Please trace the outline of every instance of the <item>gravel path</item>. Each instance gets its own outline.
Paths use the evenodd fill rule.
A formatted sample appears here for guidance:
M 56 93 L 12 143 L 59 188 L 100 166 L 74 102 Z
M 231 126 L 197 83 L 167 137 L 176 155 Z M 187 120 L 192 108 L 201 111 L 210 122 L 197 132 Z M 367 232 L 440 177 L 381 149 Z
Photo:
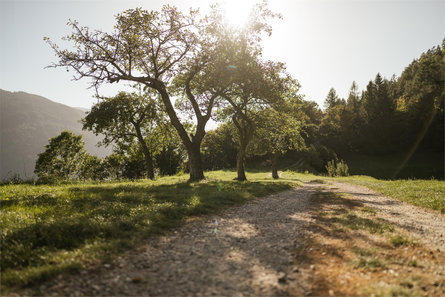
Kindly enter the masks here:
M 295 253 L 310 235 L 305 229 L 316 219 L 310 215 L 315 206 L 311 204 L 311 195 L 319 191 L 321 187 L 329 191 L 350 193 L 367 206 L 377 209 L 379 217 L 386 219 L 409 231 L 426 243 L 434 245 L 444 250 L 445 216 L 415 207 L 381 195 L 366 188 L 353 185 L 337 183 L 326 184 L 308 183 L 304 187 L 291 190 L 253 201 L 243 205 L 225 210 L 217 216 L 197 219 L 176 230 L 172 231 L 121 256 L 112 265 L 105 264 L 92 271 L 85 271 L 65 279 L 59 279 L 41 286 L 37 294 L 57 296 L 187 296 L 273 296 L 286 294 L 292 286 L 292 295 L 303 296 L 311 293 L 311 270 L 300 267 L 295 263 Z
M 280 295 L 281 289 L 286 285 L 283 277 L 292 271 L 294 258 L 293 254 L 303 237 L 306 221 L 310 216 L 308 209 L 311 195 L 318 190 L 312 185 L 284 192 L 250 202 L 241 206 L 230 208 L 216 216 L 199 219 L 161 237 L 154 242 L 143 246 L 122 256 L 112 266 L 106 265 L 92 271 L 39 288 L 43 295 L 68 295 L 72 296 L 111 295 L 144 296 L 238 296 L 273 296 Z M 301 295 L 306 294 L 308 289 L 303 279 L 299 285 Z

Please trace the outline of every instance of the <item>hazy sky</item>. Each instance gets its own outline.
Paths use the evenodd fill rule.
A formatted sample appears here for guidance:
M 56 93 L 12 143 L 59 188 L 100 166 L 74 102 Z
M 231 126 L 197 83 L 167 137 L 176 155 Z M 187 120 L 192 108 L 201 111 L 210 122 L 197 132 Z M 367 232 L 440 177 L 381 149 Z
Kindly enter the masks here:
M 362 0 L 348 1 L 301 1 L 269 0 L 271 10 L 283 14 L 283 19 L 273 21 L 273 35 L 264 42 L 266 58 L 284 62 L 288 65 L 288 71 L 302 84 L 301 93 L 309 100 L 315 100 L 321 105 L 330 88 L 334 87 L 341 97 L 346 97 L 351 84 L 354 79 L 362 90 L 378 72 L 389 78 L 394 74 L 399 75 L 410 62 L 431 47 L 441 44 L 445 34 L 445 0 L 395 1 L 366 1 Z M 187 10 L 190 6 L 205 9 L 215 1 L 195 0 L 147 1 L 80 0 L 76 1 L 62 0 L 9 1 L 0 0 L 0 88 L 10 91 L 23 91 L 40 95 L 69 106 L 89 108 L 95 101 L 93 89 L 87 90 L 88 81 L 71 81 L 71 74 L 62 69 L 44 69 L 49 63 L 58 61 L 50 47 L 42 40 L 45 35 L 64 47 L 60 37 L 71 33 L 66 24 L 68 19 L 76 20 L 81 24 L 95 29 L 112 30 L 114 23 L 114 15 L 128 8 L 142 7 L 148 9 L 158 9 L 167 2 Z M 247 10 L 254 0 L 226 0 L 227 16 L 241 22 Z M 114 95 L 118 88 L 103 88 L 106 95 Z

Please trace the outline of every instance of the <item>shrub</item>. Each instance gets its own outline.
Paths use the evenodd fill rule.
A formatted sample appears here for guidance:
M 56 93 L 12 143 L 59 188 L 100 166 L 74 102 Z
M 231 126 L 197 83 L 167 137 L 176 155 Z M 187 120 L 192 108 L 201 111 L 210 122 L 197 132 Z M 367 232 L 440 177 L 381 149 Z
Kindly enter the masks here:
M 335 160 L 330 160 L 332 161 L 328 161 L 326 166 L 325 167 L 327 171 L 328 175 L 328 176 L 332 177 L 339 176 L 349 176 L 349 170 L 348 166 L 344 160 L 339 160 L 341 161 Z

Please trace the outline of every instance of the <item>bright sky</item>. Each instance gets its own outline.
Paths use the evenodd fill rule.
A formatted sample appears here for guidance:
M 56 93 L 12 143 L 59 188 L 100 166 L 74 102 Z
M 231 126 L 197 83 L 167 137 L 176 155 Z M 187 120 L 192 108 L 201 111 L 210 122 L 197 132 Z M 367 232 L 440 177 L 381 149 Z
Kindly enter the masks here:
M 336 0 L 325 1 L 313 0 L 303 1 L 269 0 L 269 8 L 283 15 L 283 19 L 273 21 L 273 35 L 264 42 L 265 58 L 287 63 L 290 74 L 302 84 L 301 92 L 307 100 L 315 100 L 321 106 L 330 88 L 334 87 L 341 97 L 346 97 L 354 79 L 362 90 L 378 72 L 389 78 L 394 74 L 399 75 L 410 62 L 431 47 L 441 44 L 445 34 L 445 0 L 394 1 Z M 191 7 L 200 7 L 205 10 L 216 1 L 188 0 L 135 1 L 131 0 L 27 0 L 0 0 L 0 88 L 9 91 L 23 91 L 40 95 L 69 106 L 89 108 L 96 100 L 92 89 L 87 90 L 88 80 L 72 81 L 71 74 L 62 69 L 43 69 L 57 60 L 51 48 L 42 40 L 45 35 L 63 47 L 61 37 L 71 32 L 66 25 L 68 19 L 76 20 L 81 24 L 91 28 L 110 31 L 114 24 L 114 15 L 126 9 L 138 7 L 157 10 L 164 4 L 172 4 L 184 9 Z M 255 0 L 226 0 L 227 16 L 239 25 Z M 114 95 L 119 88 L 103 88 L 105 95 Z

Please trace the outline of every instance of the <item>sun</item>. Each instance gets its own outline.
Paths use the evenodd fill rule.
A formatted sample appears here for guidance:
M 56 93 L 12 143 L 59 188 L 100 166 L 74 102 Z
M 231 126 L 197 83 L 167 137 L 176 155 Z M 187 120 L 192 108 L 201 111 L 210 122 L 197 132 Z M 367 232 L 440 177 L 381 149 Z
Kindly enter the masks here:
M 242 28 L 247 22 L 252 9 L 258 1 L 254 0 L 223 0 L 221 3 L 223 9 L 225 13 L 225 18 L 228 25 L 237 28 Z

